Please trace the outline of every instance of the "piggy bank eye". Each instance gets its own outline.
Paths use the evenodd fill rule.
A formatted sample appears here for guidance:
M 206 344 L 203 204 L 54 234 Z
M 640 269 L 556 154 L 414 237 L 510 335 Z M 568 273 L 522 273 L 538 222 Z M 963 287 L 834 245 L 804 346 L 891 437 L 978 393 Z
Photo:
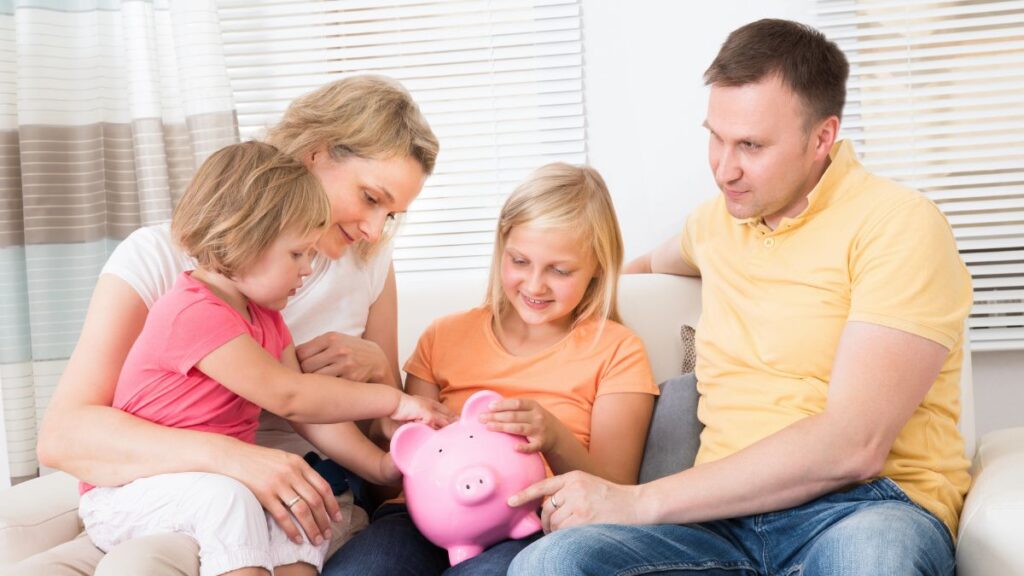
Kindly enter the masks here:
M 474 438 L 474 435 L 470 434 L 472 435 L 469 435 L 469 438 L 472 439 Z
M 438 451 L 438 453 L 442 453 L 443 451 L 443 449 L 439 448 Z

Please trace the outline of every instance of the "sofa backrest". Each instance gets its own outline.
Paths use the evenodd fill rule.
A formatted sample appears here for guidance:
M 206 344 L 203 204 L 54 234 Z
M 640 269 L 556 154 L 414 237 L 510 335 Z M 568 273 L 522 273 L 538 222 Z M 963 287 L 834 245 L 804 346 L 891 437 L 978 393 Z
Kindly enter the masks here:
M 622 275 L 619 288 L 619 307 L 624 323 L 636 332 L 645 344 L 657 383 L 679 374 L 684 354 L 680 330 L 683 325 L 696 327 L 701 308 L 700 279 L 665 275 Z M 434 318 L 482 304 L 487 286 L 487 271 L 447 271 L 442 273 L 401 274 L 398 279 L 399 358 L 402 363 L 411 355 L 419 337 Z M 965 350 L 961 384 L 961 413 L 960 428 L 966 443 L 966 456 L 973 459 L 975 441 L 973 395 L 969 342 L 965 337 Z

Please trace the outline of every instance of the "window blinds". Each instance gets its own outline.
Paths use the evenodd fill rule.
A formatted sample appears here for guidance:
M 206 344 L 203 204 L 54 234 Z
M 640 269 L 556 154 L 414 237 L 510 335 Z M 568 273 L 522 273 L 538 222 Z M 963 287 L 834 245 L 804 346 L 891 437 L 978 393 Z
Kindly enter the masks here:
M 356 73 L 379 73 L 399 79 L 413 95 L 442 143 L 436 170 L 401 225 L 395 244 L 394 260 L 397 272 L 488 267 L 496 215 L 506 195 L 533 169 L 551 161 L 582 163 L 586 159 L 579 0 L 535 0 L 453 1 L 397 0 L 382 3 L 367 0 L 291 2 L 258 0 L 219 0 L 227 63 L 243 138 L 256 137 L 276 121 L 291 99 L 332 80 Z
M 853 141 L 864 162 L 871 170 L 921 190 L 941 208 L 947 216 L 974 281 L 974 307 L 969 321 L 973 350 L 1024 349 L 1024 98 L 1024 1 L 817 0 L 815 25 L 844 50 L 852 68 L 841 136 Z

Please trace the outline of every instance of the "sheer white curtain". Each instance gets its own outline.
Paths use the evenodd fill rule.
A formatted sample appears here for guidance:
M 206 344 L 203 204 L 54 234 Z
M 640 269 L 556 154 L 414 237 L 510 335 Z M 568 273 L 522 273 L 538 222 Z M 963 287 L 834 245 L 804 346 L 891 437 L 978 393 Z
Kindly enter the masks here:
M 233 99 L 225 69 L 218 15 L 213 1 L 105 0 L 94 2 L 56 2 L 52 0 L 0 1 L 0 281 L 4 296 L 0 302 L 0 378 L 3 427 L 11 476 L 33 475 L 37 469 L 35 451 L 37 427 L 61 371 L 75 344 L 98 272 L 115 244 L 138 226 L 169 220 L 172 203 L 207 154 L 238 139 Z

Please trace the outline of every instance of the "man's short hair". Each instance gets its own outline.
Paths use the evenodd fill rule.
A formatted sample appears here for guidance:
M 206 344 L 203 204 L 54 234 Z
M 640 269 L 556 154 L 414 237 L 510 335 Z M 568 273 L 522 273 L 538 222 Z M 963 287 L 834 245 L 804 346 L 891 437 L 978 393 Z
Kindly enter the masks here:
M 808 112 L 808 125 L 833 115 L 841 119 L 846 95 L 846 83 L 849 73 L 849 65 L 845 56 L 835 43 L 829 40 L 820 31 L 801 23 L 778 19 L 762 19 L 737 29 L 730 34 L 704 75 L 705 85 L 735 87 L 758 82 L 772 75 L 778 75 L 784 84 L 801 98 Z

